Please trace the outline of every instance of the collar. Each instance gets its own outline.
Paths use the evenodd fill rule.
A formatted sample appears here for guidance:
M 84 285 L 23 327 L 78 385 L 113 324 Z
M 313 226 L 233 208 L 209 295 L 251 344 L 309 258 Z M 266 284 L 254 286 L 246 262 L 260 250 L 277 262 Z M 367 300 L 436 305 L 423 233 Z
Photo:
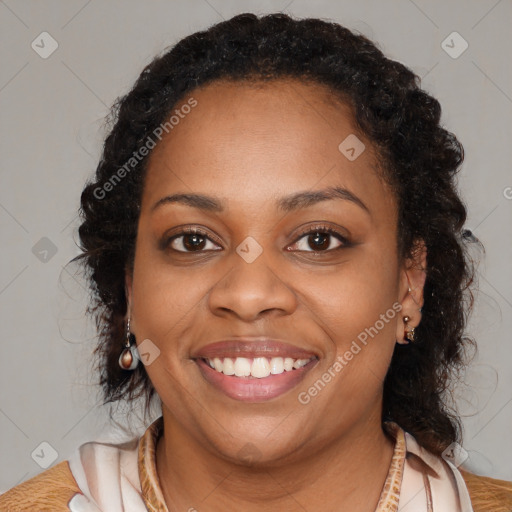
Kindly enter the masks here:
M 375 512 L 399 512 L 404 505 L 407 510 L 407 502 L 403 505 L 399 503 L 401 494 L 404 498 L 413 488 L 416 497 L 423 501 L 423 483 L 417 489 L 419 475 L 428 479 L 434 495 L 433 510 L 441 512 L 445 510 L 453 512 L 457 509 L 461 512 L 473 512 L 467 488 L 459 471 L 454 465 L 433 454 L 419 445 L 415 438 L 393 422 L 384 422 L 383 427 L 385 432 L 394 440 L 395 444 L 392 458 L 388 472 L 377 507 Z M 157 442 L 163 431 L 163 416 L 159 416 L 147 429 L 140 439 L 137 464 L 139 473 L 142 498 L 148 511 L 153 512 L 168 512 L 160 485 L 156 468 L 156 450 Z M 429 476 L 425 476 L 424 470 L 413 469 L 412 459 L 429 469 Z
M 147 509 L 151 512 L 168 512 L 160 485 L 156 468 L 156 450 L 157 442 L 163 431 L 163 417 L 162 415 L 149 426 L 140 440 L 138 452 L 138 467 L 141 486 L 141 494 Z
M 140 440 L 138 452 L 138 466 L 142 497 L 147 508 L 151 512 L 168 512 L 160 485 L 156 468 L 156 450 L 157 442 L 163 431 L 163 416 L 159 416 L 148 428 Z M 388 474 L 375 512 L 397 512 L 407 450 L 410 446 L 417 452 L 422 449 L 411 436 L 405 433 L 396 423 L 386 422 L 384 426 L 386 432 L 394 438 L 395 446 Z M 429 458 L 430 462 L 435 465 L 435 461 Z M 411 439 L 407 445 L 407 435 Z

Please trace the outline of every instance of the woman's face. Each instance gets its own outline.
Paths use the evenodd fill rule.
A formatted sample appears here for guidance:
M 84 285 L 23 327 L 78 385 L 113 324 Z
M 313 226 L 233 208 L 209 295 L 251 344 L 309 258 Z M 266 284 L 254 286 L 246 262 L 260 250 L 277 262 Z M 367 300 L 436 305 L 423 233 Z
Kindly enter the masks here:
M 127 277 L 133 329 L 150 378 L 163 403 L 164 419 L 210 453 L 231 460 L 283 461 L 315 452 L 354 429 L 381 422 L 382 385 L 397 339 L 403 339 L 405 310 L 400 311 L 411 280 L 397 256 L 397 213 L 395 199 L 375 170 L 378 160 L 369 141 L 357 134 L 349 107 L 333 101 L 322 86 L 282 80 L 255 86 L 217 81 L 190 94 L 198 103 L 193 109 L 182 109 L 179 121 L 154 149 L 149 160 L 140 213 L 133 274 Z

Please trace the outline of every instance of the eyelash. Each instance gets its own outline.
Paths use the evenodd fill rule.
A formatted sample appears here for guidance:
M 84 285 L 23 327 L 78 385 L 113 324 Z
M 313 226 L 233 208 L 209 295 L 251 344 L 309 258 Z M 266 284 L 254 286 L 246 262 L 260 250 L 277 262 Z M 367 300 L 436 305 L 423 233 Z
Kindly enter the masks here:
M 290 245 L 294 245 L 307 235 L 313 235 L 317 233 L 326 234 L 330 235 L 339 240 L 343 244 L 338 247 L 321 251 L 297 251 L 300 252 L 313 253 L 317 254 L 328 253 L 341 249 L 349 247 L 352 245 L 348 239 L 336 230 L 331 227 L 324 225 L 314 225 L 316 226 L 306 228 L 298 234 L 296 240 Z M 198 227 L 192 227 L 175 234 L 168 238 L 164 239 L 162 246 L 166 250 L 174 240 L 184 236 L 197 234 L 215 243 L 207 232 Z M 210 251 L 183 251 L 172 249 L 175 252 L 182 254 L 192 254 L 196 253 L 200 254 L 204 252 L 212 252 Z

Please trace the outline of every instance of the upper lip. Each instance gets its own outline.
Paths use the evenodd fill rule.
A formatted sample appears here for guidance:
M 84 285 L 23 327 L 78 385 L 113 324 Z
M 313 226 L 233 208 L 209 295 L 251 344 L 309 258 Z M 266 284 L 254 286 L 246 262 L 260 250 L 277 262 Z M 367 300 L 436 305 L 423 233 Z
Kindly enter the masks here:
M 234 338 L 213 342 L 198 349 L 192 356 L 193 359 L 203 358 L 207 359 L 231 357 L 229 358 L 244 357 L 248 358 L 263 357 L 289 357 L 295 359 L 308 359 L 318 356 L 313 351 L 289 344 L 283 341 L 264 337 L 250 338 Z

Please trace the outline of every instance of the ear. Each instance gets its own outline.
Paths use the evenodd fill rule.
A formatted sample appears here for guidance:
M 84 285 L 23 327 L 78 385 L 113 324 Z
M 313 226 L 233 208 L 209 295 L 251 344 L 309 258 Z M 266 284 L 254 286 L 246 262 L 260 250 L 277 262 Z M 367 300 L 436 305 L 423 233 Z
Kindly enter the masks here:
M 401 319 L 397 323 L 397 327 L 396 338 L 398 343 L 405 344 L 409 342 L 405 339 L 405 331 L 413 327 L 417 327 L 420 323 L 422 316 L 420 309 L 424 306 L 424 286 L 426 278 L 427 260 L 427 249 L 423 240 L 416 240 L 411 257 L 406 260 L 400 272 L 399 296 L 402 307 L 401 314 Z M 406 317 L 410 317 L 407 323 L 402 320 Z

